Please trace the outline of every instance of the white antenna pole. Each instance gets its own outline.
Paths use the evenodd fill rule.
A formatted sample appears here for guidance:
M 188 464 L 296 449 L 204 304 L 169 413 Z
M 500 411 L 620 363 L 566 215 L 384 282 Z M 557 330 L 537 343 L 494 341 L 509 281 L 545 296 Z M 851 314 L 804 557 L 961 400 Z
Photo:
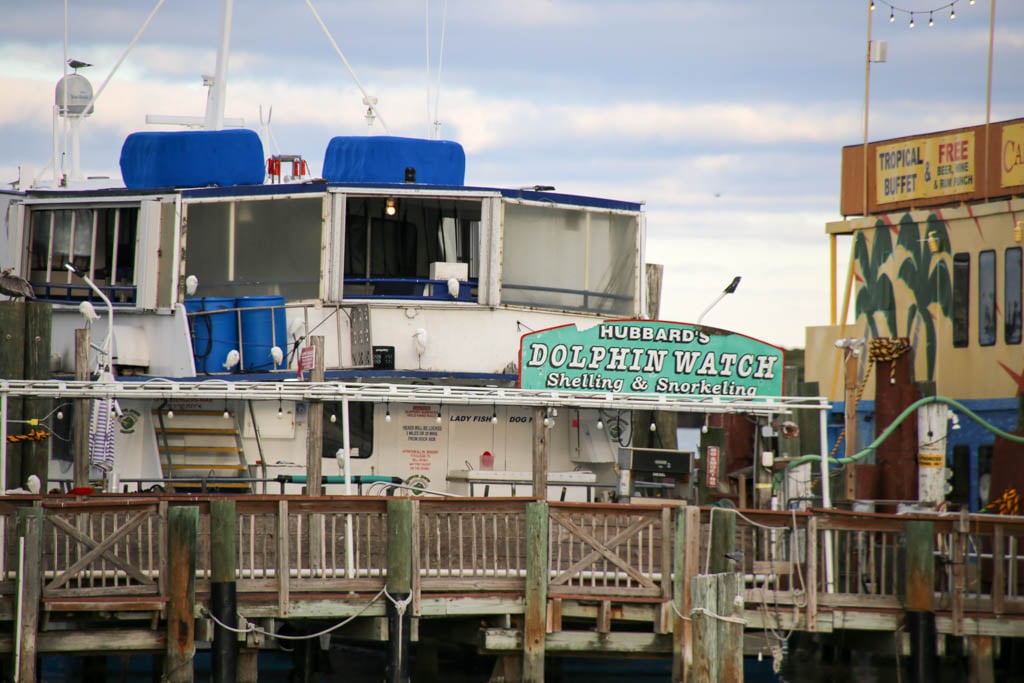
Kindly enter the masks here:
M 63 88 L 62 103 L 63 114 L 61 124 L 61 130 L 60 135 L 61 143 L 59 152 L 62 156 L 61 162 L 66 161 L 66 154 L 68 147 L 68 125 L 67 118 L 68 114 L 67 99 L 67 85 L 65 80 L 65 87 Z M 68 0 L 65 0 L 64 5 L 63 68 L 63 75 L 65 79 L 68 74 L 68 34 L 69 30 L 68 9 Z M 60 181 L 61 177 L 61 166 L 58 165 L 57 150 L 55 150 L 54 163 L 54 179 L 55 183 Z
M 431 92 L 432 84 L 430 62 L 430 0 L 425 0 L 425 42 L 427 98 L 426 97 L 428 124 L 428 137 L 430 134 L 430 123 L 432 114 L 431 105 Z
M 364 99 L 364 104 L 368 105 L 386 133 L 390 134 L 388 127 L 376 106 L 376 98 L 371 97 L 367 92 L 355 74 L 354 71 L 341 50 L 335 41 L 310 0 L 305 1 L 329 41 L 342 61 L 349 74 L 362 94 Z
M 439 51 L 439 58 L 437 72 L 437 81 L 436 92 L 434 100 L 434 115 L 433 119 L 434 131 L 434 139 L 440 139 L 441 122 L 438 115 L 441 87 L 441 80 L 443 61 L 443 56 L 445 41 L 448 0 L 444 0 L 442 22 Z
M 224 116 L 228 70 L 228 63 L 230 48 L 231 25 L 233 6 L 233 0 L 223 0 L 221 20 L 221 35 L 218 47 L 217 60 L 214 81 L 209 93 L 204 127 L 208 130 L 221 130 L 224 126 Z

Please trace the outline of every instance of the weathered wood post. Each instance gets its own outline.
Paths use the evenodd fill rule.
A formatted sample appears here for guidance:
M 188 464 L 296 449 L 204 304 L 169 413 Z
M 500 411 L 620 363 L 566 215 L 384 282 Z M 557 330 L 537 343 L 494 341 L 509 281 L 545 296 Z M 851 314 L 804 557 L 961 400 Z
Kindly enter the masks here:
M 547 416 L 547 409 L 542 407 L 536 407 L 533 412 L 532 435 L 532 458 L 533 496 L 546 500 L 547 494 L 548 466 L 548 431 L 544 423 Z
M 90 407 L 90 400 L 86 398 L 74 399 L 73 424 L 73 488 L 86 487 L 89 483 L 89 456 L 88 447 L 89 443 Z M 91 348 L 90 343 L 91 333 L 89 328 L 75 329 L 75 381 L 88 381 L 90 377 L 89 361 Z
M 693 608 L 691 612 L 694 651 L 693 663 L 688 680 L 694 683 L 743 683 L 743 579 L 740 573 L 725 573 L 702 575 L 693 578 L 691 586 Z
M 933 608 L 935 577 L 935 531 L 933 521 L 907 521 L 905 534 L 907 556 L 905 568 L 906 574 L 906 618 L 911 640 L 913 671 L 913 680 L 922 683 L 938 680 L 936 626 Z
M 0 302 L 0 377 L 8 379 L 20 379 L 24 377 L 25 346 L 23 336 L 25 327 L 26 307 L 24 302 L 12 301 Z M 24 485 L 26 476 L 22 470 L 22 455 L 25 449 L 22 443 L 7 444 L 6 461 L 3 468 L 4 481 L 0 481 L 0 488 L 13 488 Z M 7 414 L 3 416 L 9 426 L 24 418 L 24 401 L 21 397 L 7 396 Z
M 527 570 L 525 592 L 524 630 L 523 637 L 523 683 L 543 683 L 545 679 L 545 643 L 546 639 L 548 575 L 549 509 L 546 501 L 537 501 L 526 504 L 526 538 Z
M 16 679 L 21 683 L 35 683 L 37 679 L 37 638 L 42 582 L 42 536 L 44 513 L 42 506 L 20 507 L 17 512 L 19 548 L 18 592 L 19 597 L 15 627 L 15 665 Z
M 386 584 L 388 599 L 386 606 L 389 640 L 389 653 L 386 677 L 387 683 L 407 683 L 410 679 L 409 655 L 410 647 L 411 614 L 408 609 L 411 602 L 412 582 L 413 517 L 414 511 L 413 501 L 407 498 L 392 498 L 387 501 L 387 580 Z
M 736 520 L 735 510 L 711 507 L 709 515 L 711 534 L 710 561 L 706 572 L 712 574 L 735 571 L 743 568 L 737 560 L 733 559 L 735 550 Z
M 220 625 L 237 626 L 236 568 L 237 564 L 237 527 L 236 504 L 235 500 L 211 500 L 210 506 L 211 595 L 210 600 L 211 613 L 215 618 L 212 648 L 212 671 L 214 683 L 235 683 L 238 655 L 238 641 L 236 633 Z
M 682 683 L 687 680 L 687 674 L 693 663 L 692 636 L 691 622 L 683 617 L 691 612 L 691 579 L 699 573 L 700 526 L 700 509 L 695 506 L 684 506 L 675 509 L 673 572 L 673 662 L 672 679 L 673 683 Z
M 194 679 L 194 668 L 193 661 L 195 652 L 194 623 L 196 548 L 199 522 L 198 506 L 171 507 L 168 512 L 168 581 L 167 652 L 165 663 L 164 679 L 169 683 L 191 683 Z
M 323 413 L 322 404 L 318 401 L 309 401 L 307 416 L 307 438 L 306 445 L 307 461 L 306 472 L 307 476 L 306 485 L 306 494 L 310 496 L 320 496 L 322 489 L 322 455 Z M 323 356 L 324 342 L 324 336 L 311 336 L 310 342 L 315 354 L 313 367 L 310 371 L 310 382 L 317 383 L 324 381 L 324 360 Z
M 31 380 L 45 380 L 51 378 L 51 351 L 52 309 L 50 305 L 36 302 L 27 302 L 27 307 L 25 331 L 25 355 L 24 378 Z M 21 468 L 22 480 L 33 474 L 39 478 L 43 494 L 49 490 L 48 474 L 50 445 L 47 439 L 35 439 L 27 441 L 23 450 Z M 25 413 L 27 417 L 37 419 L 50 414 L 53 402 L 52 398 L 25 398 Z M 33 428 L 38 431 L 45 431 L 37 427 Z

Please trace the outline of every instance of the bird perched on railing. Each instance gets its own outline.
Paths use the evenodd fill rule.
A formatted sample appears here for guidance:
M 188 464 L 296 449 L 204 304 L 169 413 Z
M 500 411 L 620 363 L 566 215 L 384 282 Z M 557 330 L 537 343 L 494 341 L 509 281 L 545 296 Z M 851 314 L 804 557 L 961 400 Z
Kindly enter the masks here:
M 19 298 L 32 299 L 36 299 L 32 285 L 26 280 L 13 273 L 13 268 L 5 268 L 0 275 L 0 294 L 9 296 L 11 300 Z

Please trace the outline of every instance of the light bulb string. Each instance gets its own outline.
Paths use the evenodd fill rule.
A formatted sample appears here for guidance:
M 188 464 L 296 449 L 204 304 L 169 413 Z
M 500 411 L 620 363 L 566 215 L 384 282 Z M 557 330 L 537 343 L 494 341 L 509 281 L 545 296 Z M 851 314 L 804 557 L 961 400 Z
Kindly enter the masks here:
M 912 22 L 915 15 L 929 14 L 929 24 L 932 25 L 932 16 L 936 13 L 948 9 L 950 10 L 950 18 L 954 20 L 956 15 L 955 11 L 956 5 L 962 0 L 954 0 L 931 8 L 923 9 L 907 9 L 893 4 L 884 0 L 870 0 L 872 9 L 879 5 L 884 5 L 890 9 L 890 21 L 894 21 L 895 13 L 901 13 L 909 16 Z M 973 0 L 969 0 L 969 4 L 974 4 Z

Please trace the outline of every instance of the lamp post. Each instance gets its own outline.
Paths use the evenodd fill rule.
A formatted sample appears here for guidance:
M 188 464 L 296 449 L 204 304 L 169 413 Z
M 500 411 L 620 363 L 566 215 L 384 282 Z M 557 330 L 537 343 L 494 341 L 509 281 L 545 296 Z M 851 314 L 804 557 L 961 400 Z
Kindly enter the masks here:
M 738 286 L 742 276 L 735 276 L 731 282 L 707 307 L 700 315 L 697 320 L 697 325 L 700 325 L 706 315 L 719 301 L 727 295 L 734 293 Z

